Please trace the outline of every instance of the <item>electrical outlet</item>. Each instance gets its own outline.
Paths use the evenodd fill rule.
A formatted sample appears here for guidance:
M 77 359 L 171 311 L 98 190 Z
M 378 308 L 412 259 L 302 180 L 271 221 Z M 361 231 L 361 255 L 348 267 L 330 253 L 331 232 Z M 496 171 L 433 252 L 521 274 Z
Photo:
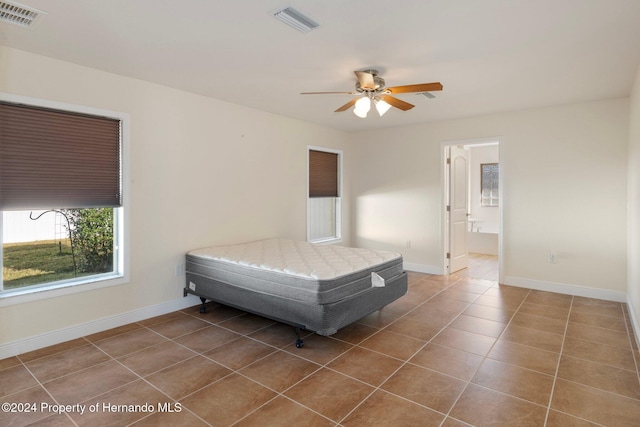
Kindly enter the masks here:
M 558 262 L 558 258 L 556 253 L 554 252 L 549 252 L 548 258 L 550 263 L 556 263 Z
M 178 263 L 175 267 L 174 273 L 176 277 L 179 277 L 185 274 L 185 265 L 182 263 Z

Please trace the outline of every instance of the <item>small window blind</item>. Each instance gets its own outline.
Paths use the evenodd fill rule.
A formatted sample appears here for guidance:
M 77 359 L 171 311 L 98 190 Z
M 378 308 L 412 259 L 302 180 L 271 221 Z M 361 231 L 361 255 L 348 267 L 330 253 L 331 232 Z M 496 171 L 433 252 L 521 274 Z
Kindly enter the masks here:
M 111 207 L 121 206 L 121 157 L 120 120 L 12 103 L 0 102 L 0 210 Z
M 338 154 L 328 152 L 313 150 L 309 150 L 309 197 L 313 198 L 318 197 L 338 197 Z

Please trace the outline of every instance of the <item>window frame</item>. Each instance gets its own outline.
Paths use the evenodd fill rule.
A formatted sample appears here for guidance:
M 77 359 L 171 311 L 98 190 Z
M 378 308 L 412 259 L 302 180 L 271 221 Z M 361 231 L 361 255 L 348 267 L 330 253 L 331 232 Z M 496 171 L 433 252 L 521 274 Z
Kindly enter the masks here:
M 306 160 L 307 167 L 306 174 L 307 182 L 306 186 L 307 208 L 307 241 L 311 243 L 329 244 L 342 242 L 342 197 L 343 191 L 342 186 L 343 178 L 343 151 L 338 149 L 307 145 Z M 334 217 L 335 223 L 335 235 L 330 237 L 315 239 L 311 239 L 311 225 L 313 212 L 311 208 L 312 198 L 309 193 L 310 185 L 309 179 L 310 165 L 309 159 L 310 151 L 317 151 L 337 154 L 337 186 L 338 196 L 331 199 L 335 199 Z
M 129 283 L 130 279 L 129 197 L 129 179 L 130 115 L 125 113 L 48 100 L 17 95 L 0 92 L 0 97 L 2 101 L 77 113 L 107 117 L 115 119 L 120 121 L 121 143 L 121 170 L 122 202 L 121 207 L 114 208 L 114 269 L 113 273 L 105 273 L 20 288 L 8 291 L 0 292 L 0 307 L 51 298 L 113 286 Z M 2 215 L 0 215 L 0 243 L 3 242 L 2 229 Z M 3 262 L 2 249 L 0 245 L 0 268 Z

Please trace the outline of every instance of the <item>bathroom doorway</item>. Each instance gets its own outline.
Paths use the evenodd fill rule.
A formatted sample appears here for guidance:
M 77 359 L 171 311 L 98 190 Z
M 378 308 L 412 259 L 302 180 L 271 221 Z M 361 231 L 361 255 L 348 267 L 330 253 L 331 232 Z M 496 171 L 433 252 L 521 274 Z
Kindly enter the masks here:
M 503 166 L 500 160 L 501 147 L 499 138 L 449 142 L 443 143 L 444 176 L 443 183 L 443 260 L 445 275 L 467 270 L 475 275 L 480 270 L 484 277 L 499 280 L 500 268 L 502 217 L 502 174 Z M 494 266 L 492 271 L 486 271 L 490 266 Z

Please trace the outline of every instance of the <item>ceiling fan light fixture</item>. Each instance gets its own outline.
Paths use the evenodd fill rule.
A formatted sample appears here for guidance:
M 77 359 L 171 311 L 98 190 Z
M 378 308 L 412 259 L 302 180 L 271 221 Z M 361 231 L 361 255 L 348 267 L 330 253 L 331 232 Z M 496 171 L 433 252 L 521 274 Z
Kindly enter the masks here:
M 421 94 L 429 98 L 434 97 L 429 92 L 436 91 L 440 91 L 444 88 L 440 82 L 425 83 L 388 87 L 383 79 L 378 75 L 378 71 L 373 69 L 361 71 L 354 71 L 357 80 L 355 86 L 356 92 L 304 92 L 301 94 L 335 94 L 340 93 L 354 95 L 360 94 L 361 96 L 354 97 L 350 101 L 336 109 L 335 112 L 343 112 L 352 108 L 355 115 L 362 118 L 366 118 L 373 102 L 380 117 L 382 117 L 392 107 L 396 108 L 402 111 L 408 111 L 416 106 L 395 96 L 398 94 L 415 93 Z
M 361 118 L 366 118 L 369 111 L 371 107 L 371 100 L 367 97 L 362 97 L 355 103 L 354 114 Z
M 375 105 L 380 117 L 382 117 L 391 107 L 391 105 L 384 101 L 384 100 L 376 98 L 374 101 Z

